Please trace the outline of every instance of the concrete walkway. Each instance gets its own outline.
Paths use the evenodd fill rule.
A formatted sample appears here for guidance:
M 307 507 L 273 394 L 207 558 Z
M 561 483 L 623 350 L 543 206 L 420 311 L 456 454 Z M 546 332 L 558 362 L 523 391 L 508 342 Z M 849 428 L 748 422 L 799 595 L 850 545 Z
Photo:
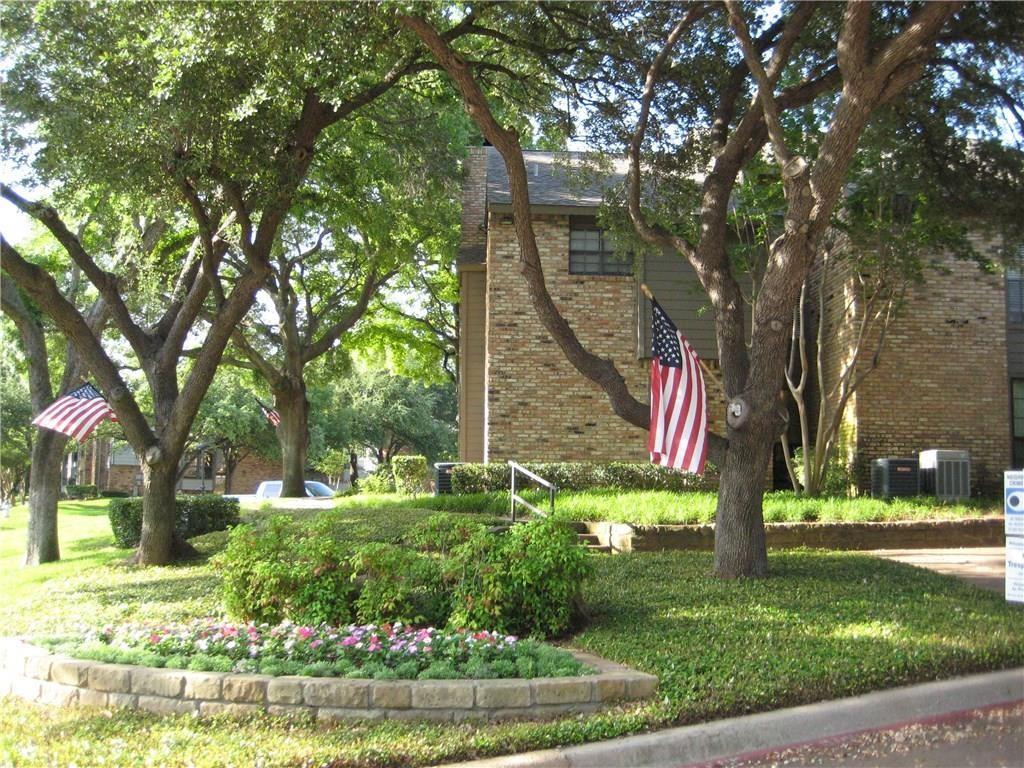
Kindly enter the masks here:
M 583 745 L 514 755 L 493 759 L 459 764 L 459 768 L 601 768 L 615 767 L 676 768 L 830 739 L 841 736 L 897 726 L 975 709 L 1024 700 L 1024 668 L 918 685 L 755 715 L 660 731 L 654 733 Z
M 1004 581 L 1005 567 L 1005 551 L 1003 547 L 987 547 L 981 548 L 946 549 L 884 550 L 876 550 L 869 553 L 880 557 L 930 569 L 945 574 L 959 577 L 980 587 L 1002 593 L 1005 589 Z

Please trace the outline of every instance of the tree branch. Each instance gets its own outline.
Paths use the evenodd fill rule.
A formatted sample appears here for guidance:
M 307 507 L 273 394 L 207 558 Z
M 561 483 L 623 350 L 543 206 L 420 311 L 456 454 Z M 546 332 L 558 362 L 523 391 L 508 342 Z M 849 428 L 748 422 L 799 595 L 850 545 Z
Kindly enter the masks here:
M 105 299 L 121 332 L 140 358 L 149 355 L 153 348 L 153 340 L 133 319 L 118 290 L 116 276 L 101 269 L 85 250 L 80 241 L 66 226 L 54 208 L 45 204 L 26 200 L 5 183 L 0 188 L 0 195 L 24 212 L 42 223 L 60 243 L 72 259 L 81 269 Z
M 157 440 L 120 375 L 119 371 L 103 348 L 99 340 L 79 311 L 62 296 L 54 280 L 47 272 L 25 260 L 11 244 L 0 234 L 0 266 L 54 321 L 70 342 L 74 343 L 86 365 L 96 377 L 127 436 L 138 446 L 153 446 Z

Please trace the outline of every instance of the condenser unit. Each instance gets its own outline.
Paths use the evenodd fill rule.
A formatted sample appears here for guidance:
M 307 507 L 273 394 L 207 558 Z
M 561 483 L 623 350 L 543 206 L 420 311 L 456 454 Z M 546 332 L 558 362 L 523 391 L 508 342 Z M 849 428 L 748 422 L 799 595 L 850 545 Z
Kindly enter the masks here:
M 451 471 L 452 467 L 456 466 L 460 462 L 439 462 L 434 465 L 436 472 L 435 495 L 448 494 L 452 493 Z
M 942 501 L 954 501 L 970 498 L 970 460 L 968 451 L 932 449 L 919 453 L 921 493 L 927 495 L 932 495 Z
M 871 464 L 871 495 L 875 498 L 890 499 L 896 497 L 909 497 L 919 495 L 919 464 L 917 458 L 890 458 L 874 459 Z

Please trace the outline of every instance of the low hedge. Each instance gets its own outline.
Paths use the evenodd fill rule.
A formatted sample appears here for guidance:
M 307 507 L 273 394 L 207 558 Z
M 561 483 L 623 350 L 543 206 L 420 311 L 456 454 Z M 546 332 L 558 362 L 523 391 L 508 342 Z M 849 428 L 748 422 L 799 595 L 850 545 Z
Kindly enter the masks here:
M 177 515 L 174 532 L 185 539 L 211 532 L 224 530 L 240 523 L 238 499 L 229 498 L 216 494 L 178 496 L 175 500 Z M 143 499 L 139 497 L 111 499 L 108 512 L 115 541 L 119 548 L 132 548 L 138 546 L 141 537 L 143 506 Z
M 561 490 L 583 490 L 602 487 L 612 487 L 630 490 L 706 491 L 718 489 L 718 474 L 710 466 L 707 473 L 701 476 L 683 473 L 648 463 L 529 462 L 522 465 L 554 484 Z M 452 493 L 459 494 L 482 493 L 508 490 L 510 485 L 510 469 L 507 463 L 496 462 L 487 464 L 469 463 L 452 466 Z
M 97 485 L 84 485 L 68 484 L 65 489 L 66 494 L 69 499 L 93 499 L 99 496 Z

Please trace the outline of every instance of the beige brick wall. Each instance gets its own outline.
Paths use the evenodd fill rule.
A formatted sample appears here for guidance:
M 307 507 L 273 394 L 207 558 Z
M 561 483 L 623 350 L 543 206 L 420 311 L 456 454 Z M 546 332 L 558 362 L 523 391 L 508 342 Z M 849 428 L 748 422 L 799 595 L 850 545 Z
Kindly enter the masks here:
M 460 261 L 464 258 L 473 258 L 475 254 L 479 254 L 481 262 L 487 241 L 486 220 L 486 179 L 487 151 L 486 147 L 472 147 L 467 150 L 467 155 L 463 167 L 464 180 L 461 201 Z
M 232 494 L 253 494 L 261 481 L 280 479 L 283 470 L 279 461 L 269 461 L 261 457 L 250 454 L 241 460 L 235 470 L 232 481 Z M 222 492 L 224 479 L 222 475 L 217 480 L 217 490 Z
M 990 495 L 999 495 L 1003 470 L 1010 466 L 1009 401 L 1006 344 L 1005 284 L 1001 275 L 984 274 L 974 265 L 946 257 L 940 265 L 950 271 L 944 274 L 928 270 L 925 285 L 915 288 L 891 329 L 879 368 L 862 384 L 856 403 L 857 445 L 861 460 L 860 487 L 868 488 L 868 461 L 876 457 L 910 455 L 931 448 L 970 451 L 972 491 Z
M 604 392 L 571 366 L 538 320 L 519 269 L 519 250 L 511 220 L 506 214 L 490 214 L 487 260 L 487 460 L 586 461 L 647 461 L 646 433 L 614 415 Z M 648 396 L 648 362 L 636 359 L 636 287 L 634 277 L 569 275 L 568 266 L 569 222 L 566 216 L 535 216 L 534 224 L 549 292 L 558 307 L 590 352 L 613 359 L 634 396 L 646 403 Z M 725 416 L 720 397 L 715 397 L 710 409 L 720 423 Z

